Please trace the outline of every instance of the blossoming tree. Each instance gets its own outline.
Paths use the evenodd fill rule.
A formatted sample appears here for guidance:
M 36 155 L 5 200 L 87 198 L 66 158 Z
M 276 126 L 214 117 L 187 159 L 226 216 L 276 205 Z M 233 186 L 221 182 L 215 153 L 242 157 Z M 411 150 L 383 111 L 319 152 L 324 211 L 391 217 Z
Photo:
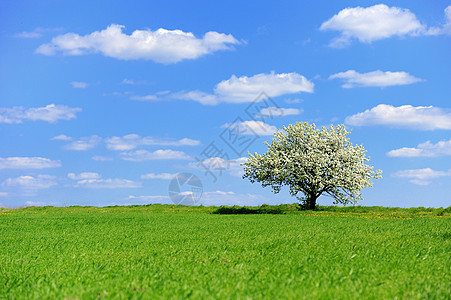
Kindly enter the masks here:
M 316 128 L 315 124 L 309 124 L 305 122 L 298 122 L 294 125 L 290 125 L 275 133 L 271 144 L 265 143 L 268 147 L 268 151 L 262 155 L 256 154 L 249 154 L 249 159 L 244 164 L 244 173 L 243 178 L 248 178 L 252 183 L 260 182 L 263 187 L 271 186 L 274 193 L 280 192 L 282 186 L 289 186 L 290 194 L 298 198 L 305 209 L 315 209 L 317 198 L 321 195 L 328 195 L 334 198 L 334 204 L 350 204 L 362 199 L 360 191 L 365 187 L 372 187 L 371 179 L 381 178 L 382 171 L 373 171 L 373 167 L 364 163 L 370 160 L 363 146 L 359 145 L 354 146 L 346 136 L 351 132 L 346 130 L 344 125 L 339 125 L 328 128 L 324 127 L 320 130 Z

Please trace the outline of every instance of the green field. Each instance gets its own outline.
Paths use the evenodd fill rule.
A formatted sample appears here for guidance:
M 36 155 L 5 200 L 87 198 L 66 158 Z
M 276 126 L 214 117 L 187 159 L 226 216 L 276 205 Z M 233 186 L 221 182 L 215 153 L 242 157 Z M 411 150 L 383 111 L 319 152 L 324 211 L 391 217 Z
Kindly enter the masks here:
M 161 205 L 109 207 L 26 208 L 14 210 L 0 209 L 0 299 L 29 299 L 160 298 L 269 298 L 373 299 L 449 299 L 451 294 L 451 246 L 450 209 L 411 209 L 351 207 L 347 208 L 319 207 L 318 211 L 296 211 L 294 205 L 243 210 L 232 208 L 223 212 L 240 214 L 213 214 L 216 208 Z

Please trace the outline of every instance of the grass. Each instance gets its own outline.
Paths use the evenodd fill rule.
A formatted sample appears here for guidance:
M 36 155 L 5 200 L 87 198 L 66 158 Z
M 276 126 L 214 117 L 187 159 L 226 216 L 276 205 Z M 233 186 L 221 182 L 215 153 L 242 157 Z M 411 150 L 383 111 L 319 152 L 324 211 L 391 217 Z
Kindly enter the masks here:
M 373 207 L 319 207 L 317 211 L 297 211 L 294 205 L 253 208 L 271 213 L 221 214 L 216 207 L 195 207 L 168 205 L 112 207 L 27 208 L 15 210 L 0 209 L 0 299 L 21 299 L 166 298 L 304 298 L 331 298 L 335 299 L 366 298 L 372 299 L 389 298 L 448 299 L 451 294 L 451 248 L 450 209 L 408 209 Z

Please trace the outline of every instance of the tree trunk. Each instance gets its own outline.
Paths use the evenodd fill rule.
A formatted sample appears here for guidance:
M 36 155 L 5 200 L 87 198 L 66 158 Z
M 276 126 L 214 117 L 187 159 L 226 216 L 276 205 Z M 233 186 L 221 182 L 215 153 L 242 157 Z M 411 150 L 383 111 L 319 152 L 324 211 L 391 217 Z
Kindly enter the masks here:
M 316 194 L 312 193 L 313 194 L 308 195 L 307 201 L 306 205 L 307 203 L 307 209 L 310 210 L 314 210 L 316 207 L 316 201 L 318 197 Z

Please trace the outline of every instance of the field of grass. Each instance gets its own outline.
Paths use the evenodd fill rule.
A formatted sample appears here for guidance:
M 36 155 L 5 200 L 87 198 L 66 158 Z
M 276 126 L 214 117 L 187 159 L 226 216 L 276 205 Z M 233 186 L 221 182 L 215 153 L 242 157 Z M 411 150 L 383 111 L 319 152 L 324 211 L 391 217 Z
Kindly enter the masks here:
M 319 207 L 317 211 L 297 211 L 294 205 L 253 208 L 239 212 L 240 208 L 222 208 L 222 215 L 216 208 L 162 205 L 107 207 L 27 208 L 14 210 L 0 209 L 0 299 L 26 299 L 163 298 L 295 298 L 348 299 L 352 298 L 449 299 L 451 292 L 451 246 L 450 209 L 412 209 L 351 207 L 347 208 Z

